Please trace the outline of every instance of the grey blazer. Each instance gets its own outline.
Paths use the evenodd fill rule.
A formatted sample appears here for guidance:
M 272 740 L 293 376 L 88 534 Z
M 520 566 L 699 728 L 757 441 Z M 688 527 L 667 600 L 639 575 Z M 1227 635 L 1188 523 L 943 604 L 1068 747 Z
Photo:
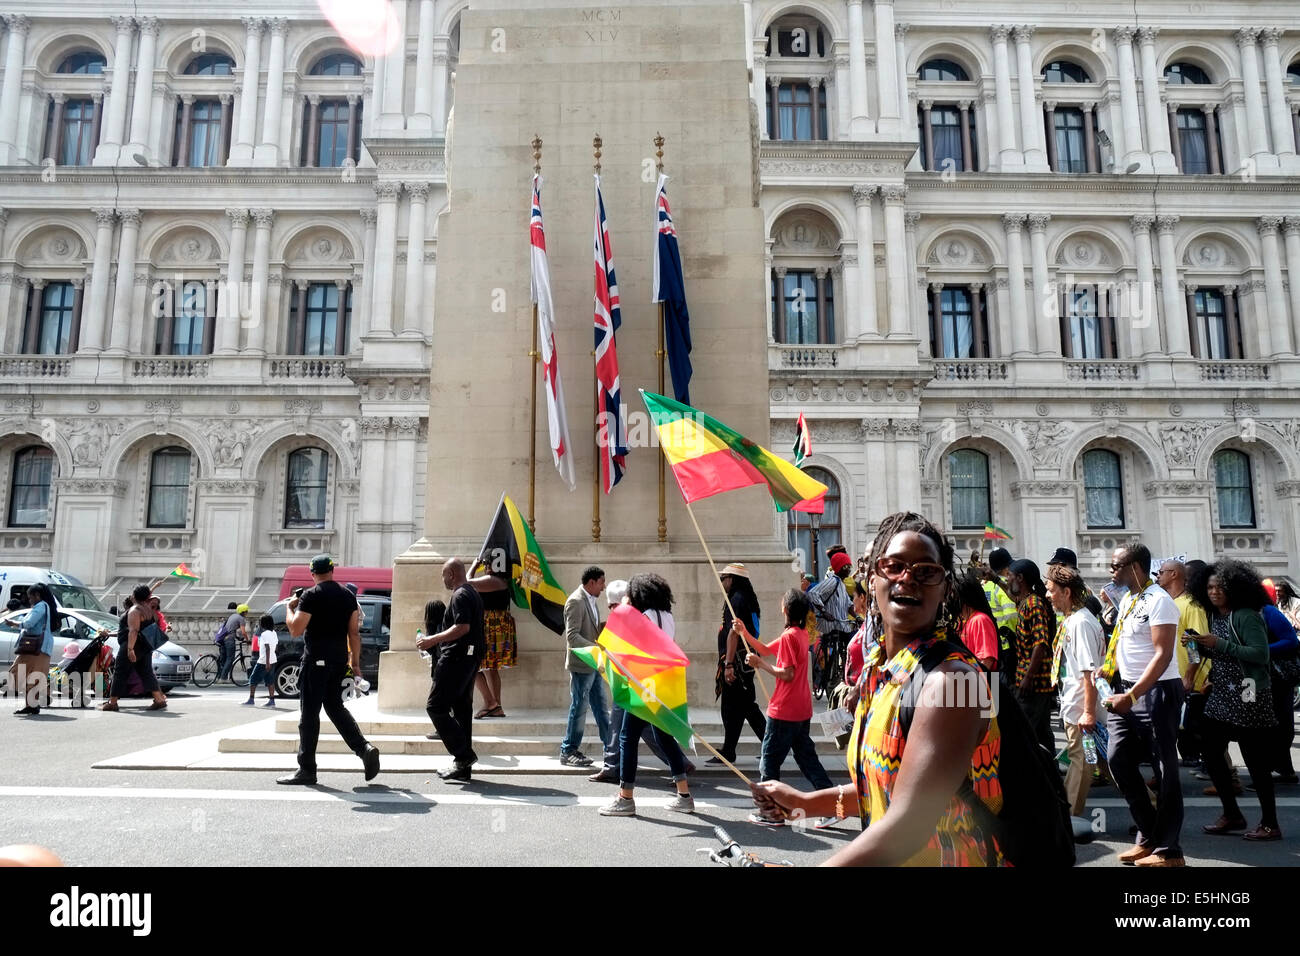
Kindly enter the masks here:
M 601 621 L 592 615 L 591 605 L 584 588 L 580 586 L 567 597 L 563 612 L 566 644 L 569 649 L 594 645 L 601 630 Z M 593 669 L 566 649 L 565 662 L 565 669 L 573 673 L 583 674 L 592 673 Z

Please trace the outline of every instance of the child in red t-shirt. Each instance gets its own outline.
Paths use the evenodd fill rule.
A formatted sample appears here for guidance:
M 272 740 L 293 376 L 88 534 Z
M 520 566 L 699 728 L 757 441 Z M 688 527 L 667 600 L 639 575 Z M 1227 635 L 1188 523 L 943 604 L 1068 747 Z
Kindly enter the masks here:
M 738 635 L 751 646 L 757 645 L 767 654 L 777 657 L 774 665 L 752 651 L 745 660 L 749 666 L 766 671 L 776 677 L 776 686 L 769 701 L 767 726 L 761 748 L 759 780 L 778 780 L 783 762 L 792 749 L 799 769 L 816 790 L 830 788 L 832 783 L 820 761 L 810 734 L 810 724 L 813 711 L 811 687 L 809 681 L 809 638 L 803 626 L 810 608 L 806 593 L 793 588 L 783 596 L 781 604 L 786 626 L 775 642 L 765 645 L 749 636 L 739 618 L 732 624 Z M 782 818 L 765 816 L 757 810 L 749 816 L 751 822 L 772 826 L 785 825 Z

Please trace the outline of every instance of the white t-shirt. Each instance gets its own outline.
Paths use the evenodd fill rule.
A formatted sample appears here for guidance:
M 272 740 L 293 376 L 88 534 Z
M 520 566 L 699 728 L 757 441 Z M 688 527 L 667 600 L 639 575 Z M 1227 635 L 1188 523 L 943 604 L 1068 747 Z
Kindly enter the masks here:
M 1105 654 L 1104 637 L 1100 624 L 1090 610 L 1085 607 L 1071 614 L 1065 621 L 1065 633 L 1062 660 L 1063 675 L 1061 681 L 1061 717 L 1065 724 L 1078 724 L 1083 716 L 1085 700 L 1082 677 L 1083 671 L 1096 672 L 1100 667 Z
M 652 609 L 643 612 L 644 615 L 671 638 L 675 638 L 675 622 L 671 612 L 662 612 Z
M 278 638 L 275 630 L 264 630 L 259 636 L 259 649 L 258 660 L 266 666 L 272 666 L 277 662 L 276 649 L 278 642 Z
M 1119 636 L 1116 655 L 1120 679 L 1134 683 L 1139 680 L 1156 653 L 1151 634 L 1152 625 L 1179 624 L 1180 614 L 1177 605 L 1161 587 L 1153 584 L 1140 594 L 1129 593 L 1121 602 L 1118 613 Z M 1158 681 L 1179 677 L 1176 654 L 1171 654 L 1167 666 Z

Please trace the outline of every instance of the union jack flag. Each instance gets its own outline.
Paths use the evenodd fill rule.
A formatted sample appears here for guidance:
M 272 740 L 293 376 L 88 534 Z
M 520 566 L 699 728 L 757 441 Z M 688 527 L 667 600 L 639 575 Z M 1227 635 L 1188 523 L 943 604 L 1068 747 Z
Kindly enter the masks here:
M 621 324 L 621 312 L 609 234 L 600 186 L 600 178 L 597 173 L 595 180 L 594 274 L 595 278 L 594 313 L 594 339 L 595 343 L 597 438 L 603 489 L 607 495 L 621 479 L 628 449 L 625 422 L 622 415 L 620 375 L 616 347 L 616 333 Z
M 571 491 L 576 487 L 574 456 L 571 450 L 563 390 L 559 374 L 558 359 L 555 348 L 554 315 L 540 200 L 541 176 L 535 173 L 533 181 L 530 228 L 531 262 L 531 297 L 537 308 L 540 351 L 544 370 L 549 424 L 549 434 L 554 463 L 562 478 Z

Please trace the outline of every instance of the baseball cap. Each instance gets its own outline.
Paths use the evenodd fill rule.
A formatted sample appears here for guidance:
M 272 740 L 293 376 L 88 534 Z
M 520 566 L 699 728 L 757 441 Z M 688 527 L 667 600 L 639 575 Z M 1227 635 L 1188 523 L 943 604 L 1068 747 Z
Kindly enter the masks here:
M 315 556 L 310 563 L 310 571 L 314 574 L 326 574 L 333 570 L 335 566 L 330 555 L 322 553 Z
M 1077 569 L 1077 555 L 1073 550 L 1059 546 L 1045 564 L 1050 565 L 1065 565 Z
M 1000 572 L 1009 566 L 1012 561 L 1012 557 L 1009 551 L 1004 548 L 996 548 L 989 553 L 987 562 L 990 569 L 996 572 Z
M 830 566 L 833 572 L 838 574 L 842 569 L 851 565 L 852 561 L 848 554 L 842 552 L 838 552 L 830 558 Z

